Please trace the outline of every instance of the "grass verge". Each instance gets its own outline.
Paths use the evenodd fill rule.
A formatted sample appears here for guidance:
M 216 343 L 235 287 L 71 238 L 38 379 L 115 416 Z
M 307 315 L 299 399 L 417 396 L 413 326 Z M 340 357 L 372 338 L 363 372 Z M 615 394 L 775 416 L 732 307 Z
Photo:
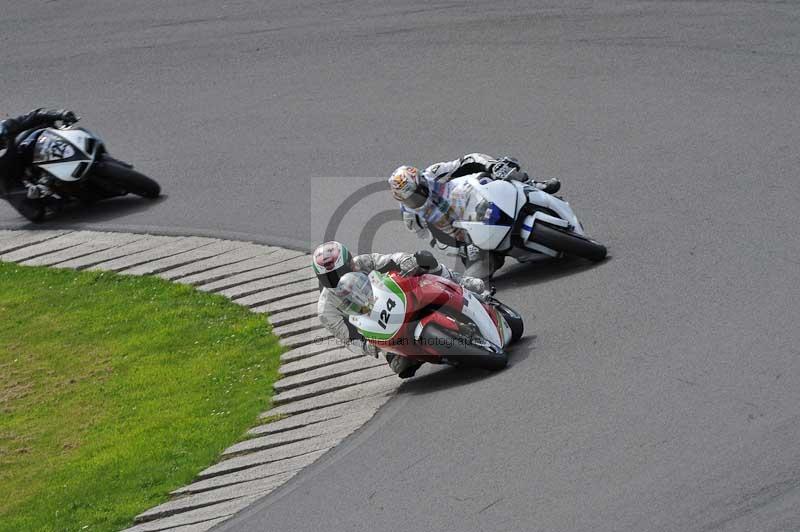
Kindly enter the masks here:
M 134 515 L 165 500 L 168 492 L 191 481 L 197 472 L 214 462 L 224 448 L 235 442 L 268 406 L 279 363 L 280 346 L 265 320 L 221 297 L 153 278 L 28 267 L 0 263 L 0 494 L 0 531 L 114 531 L 131 524 Z

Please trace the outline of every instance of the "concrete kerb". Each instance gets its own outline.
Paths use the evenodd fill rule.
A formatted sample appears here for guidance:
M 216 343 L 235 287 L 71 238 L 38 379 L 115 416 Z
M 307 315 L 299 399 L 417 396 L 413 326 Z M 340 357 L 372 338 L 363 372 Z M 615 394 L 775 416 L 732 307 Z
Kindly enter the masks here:
M 125 532 L 200 531 L 209 529 L 274 490 L 367 422 L 401 384 L 382 361 L 357 357 L 337 344 L 316 321 L 317 282 L 307 265 L 308 256 L 297 251 L 246 242 L 211 238 L 62 230 L 0 230 L 0 261 L 81 270 L 87 269 L 118 272 L 129 275 L 155 275 L 170 281 L 197 286 L 201 290 L 219 293 L 257 313 L 268 313 L 274 331 L 288 350 L 280 356 L 287 373 L 276 385 L 273 407 L 259 418 L 279 420 L 253 427 L 243 437 L 243 441 L 224 450 L 221 461 L 203 470 L 192 484 L 172 491 L 170 500 L 136 516 L 136 524 Z

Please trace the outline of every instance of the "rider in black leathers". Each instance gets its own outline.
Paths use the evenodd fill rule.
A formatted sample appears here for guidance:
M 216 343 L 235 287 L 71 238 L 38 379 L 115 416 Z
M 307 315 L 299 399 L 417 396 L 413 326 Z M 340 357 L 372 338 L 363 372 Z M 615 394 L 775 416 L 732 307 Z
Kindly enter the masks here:
M 38 221 L 44 216 L 47 196 L 52 192 L 44 185 L 31 183 L 25 180 L 25 155 L 18 150 L 15 141 L 17 135 L 28 130 L 44 127 L 49 127 L 60 121 L 66 124 L 74 123 L 79 119 L 72 111 L 62 110 L 48 110 L 38 109 L 24 115 L 0 121 L 0 150 L 5 149 L 5 153 L 0 154 L 0 197 L 6 200 L 21 214 L 29 220 Z

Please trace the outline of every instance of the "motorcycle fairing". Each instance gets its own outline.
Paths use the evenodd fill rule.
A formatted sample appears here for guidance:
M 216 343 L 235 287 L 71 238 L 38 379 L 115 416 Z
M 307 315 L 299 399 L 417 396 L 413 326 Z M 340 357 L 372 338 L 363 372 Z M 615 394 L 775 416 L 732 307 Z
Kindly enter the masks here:
M 492 308 L 490 313 L 486 306 L 483 305 L 472 292 L 464 289 L 464 301 L 462 313 L 473 321 L 478 327 L 483 337 L 494 345 L 502 348 L 506 340 L 510 339 L 511 335 L 510 330 L 504 319 Z
M 468 176 L 464 178 L 480 200 L 473 209 L 465 213 L 464 219 L 454 222 L 454 226 L 466 230 L 473 244 L 482 249 L 495 249 L 504 248 L 508 246 L 507 238 L 511 230 L 511 226 L 525 197 L 524 193 L 508 181 L 494 181 L 482 182 L 474 177 Z
M 373 304 L 369 315 L 362 315 L 350 316 L 349 320 L 361 333 L 364 337 L 371 340 L 386 341 L 392 339 L 400 330 L 405 322 L 406 302 L 406 297 L 403 291 L 390 276 L 374 271 L 369 274 L 373 292 Z
M 33 164 L 59 180 L 70 182 L 78 181 L 84 176 L 94 161 L 99 143 L 96 137 L 86 130 L 80 128 L 68 129 L 46 128 L 38 135 L 33 150 Z
M 415 342 L 419 341 L 422 330 L 428 323 L 436 323 L 452 330 L 458 330 L 458 326 L 448 312 L 448 308 L 462 315 L 477 326 L 483 339 L 500 349 L 511 337 L 511 330 L 503 317 L 492 307 L 483 304 L 475 295 L 449 280 L 428 274 L 407 278 L 400 277 L 395 274 L 388 275 L 373 271 L 369 275 L 372 286 L 374 302 L 369 315 L 350 316 L 349 321 L 356 326 L 363 336 L 385 350 L 413 356 L 436 355 L 435 346 L 408 345 L 409 335 Z M 418 323 L 408 323 L 409 314 L 424 313 Z
M 585 235 L 583 228 L 574 212 L 566 201 L 537 189 L 531 188 L 527 193 L 527 198 L 528 202 L 536 206 L 543 207 L 556 214 L 559 217 L 554 217 L 542 212 L 537 213 L 539 218 L 553 224 L 568 228 L 578 234 Z M 534 220 L 530 220 L 530 224 L 526 219 L 526 224 L 532 227 Z

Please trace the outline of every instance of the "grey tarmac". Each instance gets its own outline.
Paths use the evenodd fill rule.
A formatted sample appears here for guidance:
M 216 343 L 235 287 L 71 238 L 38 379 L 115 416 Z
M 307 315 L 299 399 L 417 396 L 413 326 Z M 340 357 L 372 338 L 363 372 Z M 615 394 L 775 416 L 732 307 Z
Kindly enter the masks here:
M 800 311 L 800 233 L 796 232 L 800 154 L 800 19 L 796 2 L 623 0 L 397 2 L 197 1 L 117 0 L 53 9 L 51 3 L 7 2 L 0 86 L 9 115 L 43 105 L 74 106 L 88 127 L 103 134 L 111 151 L 161 182 L 167 198 L 153 203 L 125 197 L 44 224 L 45 230 L 91 229 L 220 236 L 231 231 L 243 239 L 309 250 L 326 237 L 325 229 L 336 207 L 363 185 L 379 183 L 400 163 L 422 166 L 473 151 L 515 155 L 532 176 L 556 177 L 591 236 L 609 245 L 611 260 L 595 267 L 578 261 L 507 266 L 496 278 L 499 298 L 524 316 L 527 333 L 506 370 L 490 376 L 436 368 L 422 369 L 361 431 L 219 530 L 359 530 L 403 532 L 541 530 L 740 532 L 797 529 L 800 505 L 792 504 L 798 485 L 784 473 L 800 470 L 796 444 L 780 436 L 800 423 L 800 332 L 795 323 Z M 358 252 L 426 249 L 428 244 L 405 232 L 388 193 L 367 195 L 344 216 L 334 236 Z M 28 228 L 28 223 L 0 204 L 1 227 Z M 374 228 L 374 240 L 363 229 L 382 212 L 397 219 Z M 312 303 L 310 292 L 290 298 L 297 307 Z M 758 449 L 769 448 L 775 461 L 764 461 Z

